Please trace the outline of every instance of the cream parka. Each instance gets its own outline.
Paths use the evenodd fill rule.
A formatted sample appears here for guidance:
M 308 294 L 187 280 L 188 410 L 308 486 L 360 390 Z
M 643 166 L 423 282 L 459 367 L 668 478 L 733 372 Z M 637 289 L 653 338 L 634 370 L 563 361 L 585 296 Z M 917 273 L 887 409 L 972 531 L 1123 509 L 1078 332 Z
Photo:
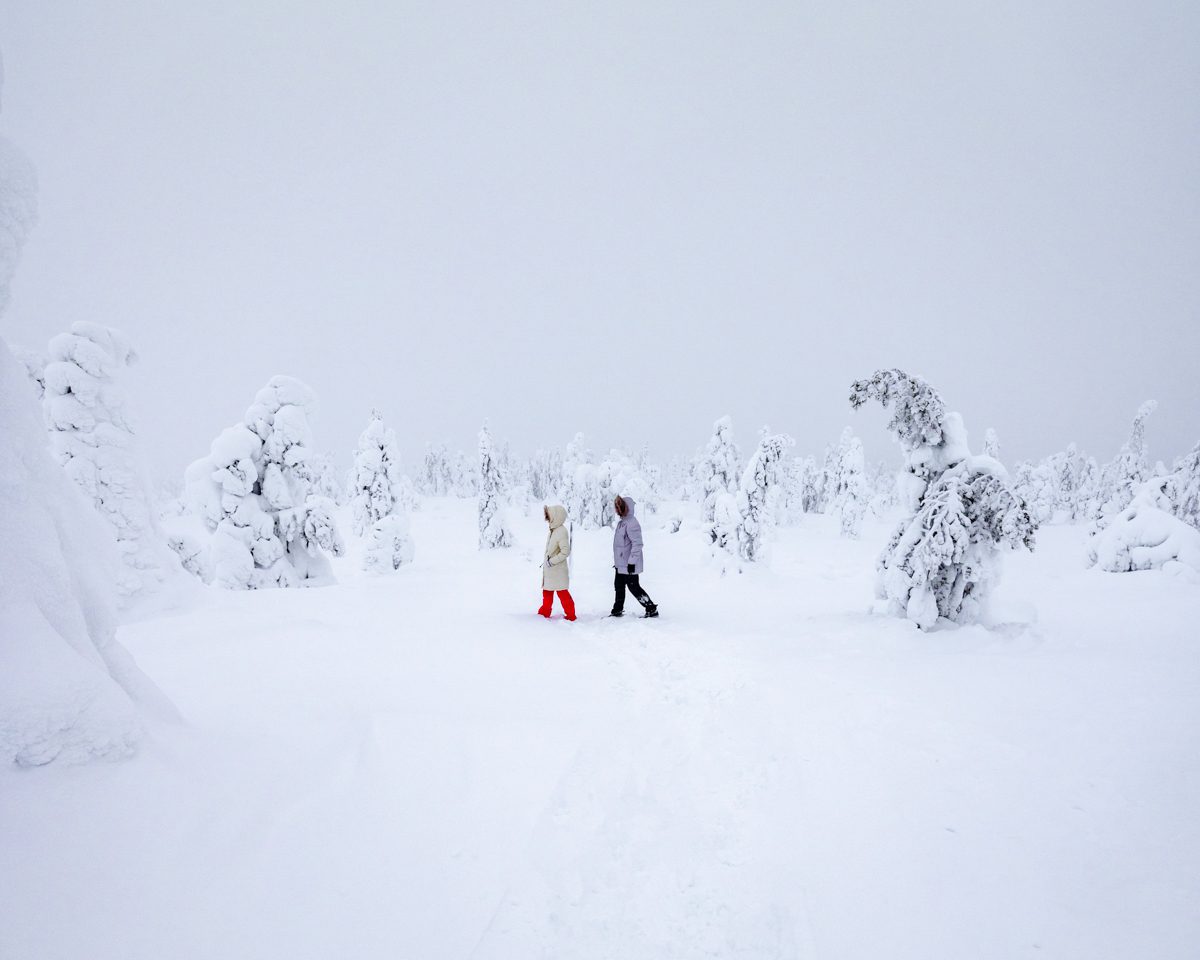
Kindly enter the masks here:
M 571 549 L 570 538 L 564 526 L 567 514 L 564 506 L 551 504 L 544 509 L 549 517 L 550 528 L 545 550 L 545 564 L 543 568 L 543 590 L 560 591 L 569 589 L 569 571 L 567 561 Z

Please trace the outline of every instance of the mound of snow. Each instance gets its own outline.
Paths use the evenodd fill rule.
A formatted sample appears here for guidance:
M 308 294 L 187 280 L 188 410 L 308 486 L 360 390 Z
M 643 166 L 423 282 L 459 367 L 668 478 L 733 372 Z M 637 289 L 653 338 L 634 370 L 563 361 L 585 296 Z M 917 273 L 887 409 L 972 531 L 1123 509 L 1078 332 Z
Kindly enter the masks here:
M 1125 572 L 1161 568 L 1173 562 L 1183 563 L 1200 573 L 1200 531 L 1167 513 L 1163 482 L 1152 480 L 1144 486 L 1130 505 L 1110 519 L 1107 526 L 1094 537 L 1089 546 L 1090 563 L 1110 572 Z

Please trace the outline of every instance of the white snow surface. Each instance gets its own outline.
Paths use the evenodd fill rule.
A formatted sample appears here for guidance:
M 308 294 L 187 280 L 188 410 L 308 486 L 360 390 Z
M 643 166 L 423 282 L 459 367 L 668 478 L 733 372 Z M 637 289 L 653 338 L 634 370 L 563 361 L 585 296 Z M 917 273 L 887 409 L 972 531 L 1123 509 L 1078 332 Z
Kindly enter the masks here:
M 812 515 L 778 532 L 770 563 L 722 578 L 705 560 L 707 534 L 692 507 L 675 536 L 647 524 L 645 586 L 663 611 L 660 620 L 611 619 L 610 531 L 575 531 L 571 584 L 580 621 L 539 619 L 541 505 L 514 525 L 515 549 L 478 552 L 475 503 L 437 499 L 412 516 L 415 559 L 387 578 L 361 573 L 361 542 L 334 563 L 338 584 L 307 591 L 206 591 L 192 608 L 123 627 L 118 637 L 182 710 L 187 726 L 157 728 L 132 761 L 0 773 L 0 956 L 14 960 L 280 960 L 380 958 L 826 958 L 830 960 L 1193 959 L 1200 936 L 1200 802 L 1200 586 L 1155 570 L 1117 575 L 1086 568 L 1082 526 L 1044 529 L 1036 553 L 1011 556 L 990 624 L 919 632 L 909 621 L 870 614 L 874 560 L 892 522 L 866 518 L 861 541 L 839 537 L 837 517 Z

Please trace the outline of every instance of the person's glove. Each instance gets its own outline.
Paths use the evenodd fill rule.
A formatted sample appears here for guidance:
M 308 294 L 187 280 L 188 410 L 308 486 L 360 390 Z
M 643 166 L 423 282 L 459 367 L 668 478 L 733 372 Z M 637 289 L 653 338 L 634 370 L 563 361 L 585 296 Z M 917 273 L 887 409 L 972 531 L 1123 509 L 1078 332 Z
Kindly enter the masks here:
M 629 564 L 627 568 L 629 575 L 635 575 L 635 565 Z

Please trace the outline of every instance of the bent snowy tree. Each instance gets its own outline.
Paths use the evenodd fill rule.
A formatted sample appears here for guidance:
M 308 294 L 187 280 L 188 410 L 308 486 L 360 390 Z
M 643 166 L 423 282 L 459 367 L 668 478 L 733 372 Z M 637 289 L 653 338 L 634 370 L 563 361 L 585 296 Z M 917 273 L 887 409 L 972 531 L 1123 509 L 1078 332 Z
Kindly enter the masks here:
M 888 427 L 904 450 L 905 468 L 898 487 L 909 513 L 898 526 L 878 561 L 877 596 L 888 601 L 892 613 L 910 618 L 925 630 L 942 618 L 961 623 L 977 620 L 999 573 L 1000 549 L 1021 546 L 1033 549 L 1036 524 L 1022 498 L 1014 491 L 1004 467 L 992 457 L 970 455 L 960 414 L 946 411 L 942 398 L 925 380 L 894 369 L 877 371 L 871 378 L 853 383 L 849 400 L 855 410 L 874 399 L 893 412 Z

